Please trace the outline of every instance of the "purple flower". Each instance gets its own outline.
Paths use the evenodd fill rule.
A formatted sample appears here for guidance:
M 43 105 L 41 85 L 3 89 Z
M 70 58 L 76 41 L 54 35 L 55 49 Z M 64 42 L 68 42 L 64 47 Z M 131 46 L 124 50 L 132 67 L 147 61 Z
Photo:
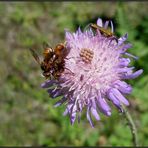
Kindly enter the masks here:
M 122 111 L 121 102 L 127 106 L 129 104 L 128 100 L 123 96 L 126 94 L 130 94 L 133 88 L 123 80 L 137 78 L 144 70 L 139 70 L 134 73 L 134 67 L 129 67 L 130 59 L 129 57 L 136 57 L 128 53 L 127 54 L 127 49 L 131 47 L 131 44 L 125 42 L 127 38 L 127 33 L 123 36 L 116 40 L 111 37 L 105 37 L 98 29 L 95 35 L 91 28 L 83 32 L 82 32 L 80 28 L 75 33 L 71 33 L 66 30 L 66 46 L 70 51 L 65 60 L 65 69 L 60 78 L 59 81 L 55 80 L 49 80 L 42 84 L 42 88 L 48 88 L 48 92 L 53 99 L 59 96 L 63 96 L 54 106 L 58 106 L 64 103 L 66 104 L 66 111 L 62 114 L 66 115 L 68 114 L 70 116 L 71 124 L 73 124 L 77 116 L 78 121 L 80 120 L 82 111 L 86 107 L 86 116 L 93 128 L 93 124 L 91 116 L 92 115 L 97 119 L 95 120 L 100 120 L 99 111 L 108 116 L 112 115 L 111 114 L 111 109 L 107 102 L 111 101 L 120 111 Z M 103 24 L 100 18 L 97 21 L 97 25 L 106 28 L 108 27 L 109 21 L 107 21 Z M 113 27 L 112 22 L 110 22 L 112 31 L 113 33 Z M 51 86 L 55 86 L 54 88 Z

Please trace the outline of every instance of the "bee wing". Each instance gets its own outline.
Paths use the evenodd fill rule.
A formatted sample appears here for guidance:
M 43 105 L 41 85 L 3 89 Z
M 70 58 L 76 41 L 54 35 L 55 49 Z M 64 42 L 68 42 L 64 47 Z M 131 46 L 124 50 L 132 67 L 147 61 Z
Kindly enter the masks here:
M 48 48 L 49 46 L 50 45 L 46 42 L 43 42 L 43 48 Z
M 51 46 L 48 46 L 50 45 L 46 42 L 43 42 L 43 46 L 44 50 L 46 48 L 51 48 Z
M 32 55 L 34 58 L 38 63 L 39 64 L 41 64 L 39 56 L 37 54 L 34 49 L 30 48 L 28 49 L 30 50 Z
M 98 35 L 101 35 L 100 30 L 102 27 L 97 25 L 98 24 L 95 24 L 91 23 L 90 26 L 92 29 L 93 34 L 96 34 L 96 31 Z
M 90 23 L 84 28 L 84 32 L 90 29 L 91 23 Z

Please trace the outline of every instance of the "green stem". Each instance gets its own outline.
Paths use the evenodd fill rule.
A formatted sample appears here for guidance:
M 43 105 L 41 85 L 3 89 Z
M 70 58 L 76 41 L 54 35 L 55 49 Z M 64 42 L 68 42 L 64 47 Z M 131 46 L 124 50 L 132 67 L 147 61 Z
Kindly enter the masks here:
M 132 138 L 133 144 L 134 146 L 138 146 L 138 141 L 137 130 L 132 118 L 130 114 L 127 110 L 126 108 L 122 103 L 122 108 L 124 112 L 124 115 L 127 121 L 130 128 L 132 134 Z

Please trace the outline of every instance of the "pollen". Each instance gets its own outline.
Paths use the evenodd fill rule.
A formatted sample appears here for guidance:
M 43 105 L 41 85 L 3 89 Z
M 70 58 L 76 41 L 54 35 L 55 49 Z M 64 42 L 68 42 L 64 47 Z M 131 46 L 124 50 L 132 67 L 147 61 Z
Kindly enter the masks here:
M 86 63 L 91 63 L 91 62 L 93 58 L 94 53 L 93 52 L 92 50 L 86 48 L 82 48 L 84 49 L 81 49 L 80 56 L 82 58 L 82 62 L 83 61 Z

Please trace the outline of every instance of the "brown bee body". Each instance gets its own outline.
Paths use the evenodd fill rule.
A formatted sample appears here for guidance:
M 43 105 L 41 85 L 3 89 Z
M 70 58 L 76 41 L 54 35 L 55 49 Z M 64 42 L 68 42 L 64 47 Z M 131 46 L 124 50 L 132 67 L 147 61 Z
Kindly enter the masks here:
M 30 49 L 30 52 L 31 50 L 33 56 L 38 63 L 39 63 L 41 68 L 43 72 L 43 74 L 45 77 L 46 78 L 50 78 L 50 80 L 53 76 L 54 79 L 58 79 L 63 71 L 64 71 L 65 62 L 65 58 L 68 52 L 67 53 L 67 49 L 66 49 L 64 44 L 60 43 L 53 49 L 46 44 L 43 45 L 44 49 L 43 56 L 44 54 L 44 58 L 41 62 L 38 56 L 33 49 Z

